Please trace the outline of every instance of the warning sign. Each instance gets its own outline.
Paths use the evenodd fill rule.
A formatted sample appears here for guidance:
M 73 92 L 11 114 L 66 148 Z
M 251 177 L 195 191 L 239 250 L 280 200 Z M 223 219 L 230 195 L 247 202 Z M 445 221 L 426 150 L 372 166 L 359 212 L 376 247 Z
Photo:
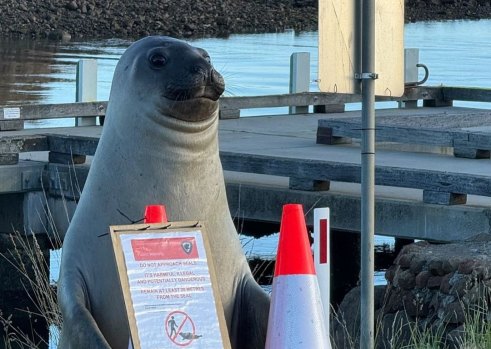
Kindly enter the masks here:
M 157 238 L 153 239 L 137 239 L 131 240 L 131 245 L 133 250 L 134 258 L 139 261 L 146 260 L 160 260 L 183 259 L 191 259 L 198 258 L 198 252 L 196 248 L 196 242 L 194 238 Z
M 202 337 L 203 335 L 196 334 L 196 329 L 193 321 L 189 315 L 184 312 L 180 311 L 173 311 L 167 316 L 166 321 L 166 331 L 168 336 L 171 341 L 177 345 L 182 347 L 186 347 L 190 345 L 193 341 Z
M 150 225 L 117 227 L 111 227 L 114 249 L 127 309 L 134 349 L 195 348 L 230 348 L 222 308 L 215 283 L 215 276 L 208 250 L 208 244 L 203 227 L 194 223 L 192 229 L 184 223 L 171 223 L 164 229 L 152 229 Z M 137 230 L 147 227 L 145 231 Z

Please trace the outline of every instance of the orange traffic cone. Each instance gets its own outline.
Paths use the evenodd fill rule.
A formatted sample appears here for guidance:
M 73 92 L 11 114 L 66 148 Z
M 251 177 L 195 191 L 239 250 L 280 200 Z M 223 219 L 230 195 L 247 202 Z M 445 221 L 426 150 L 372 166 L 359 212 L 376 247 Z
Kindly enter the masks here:
M 313 260 L 307 233 L 302 206 L 297 204 L 286 204 L 283 208 L 278 249 L 273 283 L 266 344 L 265 349 L 305 349 L 309 348 L 322 349 L 327 349 L 331 348 L 325 324 L 323 306 L 321 301 L 319 287 L 314 268 Z
M 147 205 L 145 208 L 144 219 L 144 223 L 164 223 L 168 221 L 167 219 L 166 210 L 164 205 Z
M 164 205 L 146 205 L 145 207 L 144 218 L 144 224 L 159 223 L 164 223 L 168 221 L 166 213 L 166 210 Z M 129 338 L 128 349 L 134 349 L 133 344 L 131 338 Z

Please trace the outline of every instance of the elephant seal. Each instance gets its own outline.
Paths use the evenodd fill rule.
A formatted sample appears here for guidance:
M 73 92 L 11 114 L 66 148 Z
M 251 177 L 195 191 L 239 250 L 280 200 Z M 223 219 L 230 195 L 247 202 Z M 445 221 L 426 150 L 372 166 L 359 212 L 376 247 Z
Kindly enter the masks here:
M 84 189 L 64 241 L 59 282 L 58 299 L 64 321 L 59 348 L 103 348 L 124 349 L 128 348 L 129 328 L 108 231 L 110 225 L 129 224 L 126 217 L 142 217 L 145 204 L 164 203 L 171 220 L 203 220 L 206 224 L 231 343 L 234 349 L 247 349 L 264 348 L 269 308 L 269 297 L 254 280 L 244 254 L 228 208 L 222 168 L 218 153 L 218 99 L 224 89 L 224 82 L 220 74 L 213 69 L 206 51 L 172 38 L 155 36 L 142 39 L 131 45 L 122 56 L 115 70 L 103 131 Z

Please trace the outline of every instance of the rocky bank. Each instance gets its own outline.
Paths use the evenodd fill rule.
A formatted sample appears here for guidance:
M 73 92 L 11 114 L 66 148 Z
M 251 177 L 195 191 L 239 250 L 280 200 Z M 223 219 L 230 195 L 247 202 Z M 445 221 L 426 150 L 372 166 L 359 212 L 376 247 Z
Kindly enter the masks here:
M 414 337 L 416 329 L 436 337 L 441 336 L 443 344 L 442 349 L 462 349 L 465 342 L 466 324 L 472 329 L 472 321 L 483 325 L 491 322 L 491 256 L 491 234 L 482 234 L 469 241 L 447 244 L 431 244 L 424 241 L 405 246 L 386 273 L 387 286 L 377 286 L 375 290 L 375 310 L 378 338 L 375 349 L 407 348 Z M 360 291 L 358 287 L 348 293 L 339 307 L 338 316 L 332 322 L 333 337 L 338 349 L 349 349 L 353 347 L 353 341 L 358 343 Z
M 25 37 L 61 39 L 70 37 L 90 39 L 95 38 L 126 38 L 133 39 L 151 34 L 161 34 L 183 38 L 190 37 L 225 36 L 234 33 L 276 32 L 290 28 L 299 31 L 317 30 L 317 1 L 304 0 L 148 0 L 139 2 L 131 0 L 0 0 L 0 37 Z M 406 0 L 406 21 L 491 18 L 491 0 Z

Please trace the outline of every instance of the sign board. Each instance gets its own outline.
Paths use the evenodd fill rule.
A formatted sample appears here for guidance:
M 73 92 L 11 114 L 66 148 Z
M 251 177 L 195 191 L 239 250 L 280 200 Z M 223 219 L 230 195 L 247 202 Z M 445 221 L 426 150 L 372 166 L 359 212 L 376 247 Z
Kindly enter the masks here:
M 320 0 L 319 5 L 319 87 L 322 92 L 360 94 L 361 90 L 360 80 L 355 79 L 355 74 L 362 73 L 378 73 L 378 78 L 375 82 L 375 94 L 379 96 L 389 96 L 400 97 L 404 92 L 404 0 L 376 0 L 375 5 L 376 16 L 375 21 L 375 72 L 361 72 L 361 65 L 361 23 L 361 0 Z
M 198 222 L 173 222 L 175 223 L 147 224 L 111 227 L 111 237 L 125 302 L 134 349 L 199 348 L 230 348 L 230 344 L 222 306 L 217 286 L 217 282 L 204 226 Z
M 16 107 L 11 107 L 13 108 L 3 108 L 3 118 L 8 120 L 9 119 L 20 119 L 21 114 L 20 112 L 20 108 Z

